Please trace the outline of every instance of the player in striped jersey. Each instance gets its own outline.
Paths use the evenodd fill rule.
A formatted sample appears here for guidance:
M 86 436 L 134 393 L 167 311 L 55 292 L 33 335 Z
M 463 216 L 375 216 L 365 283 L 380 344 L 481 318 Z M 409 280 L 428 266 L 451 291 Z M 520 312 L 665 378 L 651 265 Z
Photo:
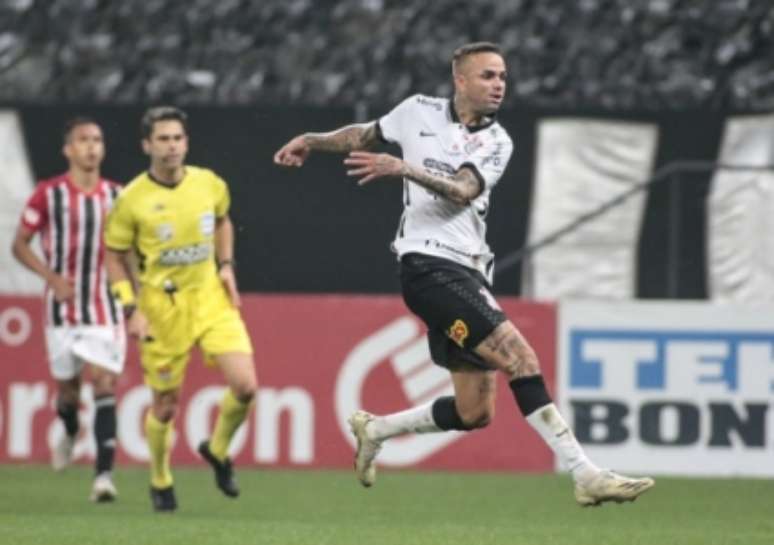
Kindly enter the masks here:
M 69 171 L 39 183 L 26 205 L 13 244 L 13 253 L 18 260 L 45 280 L 45 331 L 51 374 L 58 384 L 57 411 L 66 431 L 52 447 L 52 466 L 59 471 L 71 461 L 79 427 L 78 411 L 82 371 L 88 363 L 93 389 L 95 412 L 93 429 L 97 450 L 91 500 L 98 502 L 113 501 L 117 494 L 111 475 L 113 468 L 116 430 L 115 393 L 117 378 L 124 366 L 126 344 L 122 315 L 109 290 L 104 264 L 105 249 L 102 240 L 102 230 L 106 215 L 119 191 L 120 185 L 101 177 L 100 168 L 105 152 L 102 130 L 96 122 L 79 116 L 65 125 L 63 153 L 69 162 Z M 43 260 L 30 247 L 35 234 L 40 234 L 43 252 Z

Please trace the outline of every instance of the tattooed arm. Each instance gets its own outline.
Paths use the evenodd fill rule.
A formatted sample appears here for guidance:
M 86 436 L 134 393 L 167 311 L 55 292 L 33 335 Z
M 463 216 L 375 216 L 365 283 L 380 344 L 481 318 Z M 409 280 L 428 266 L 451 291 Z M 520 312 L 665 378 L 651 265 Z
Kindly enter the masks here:
M 348 166 L 356 167 L 346 173 L 351 176 L 363 176 L 357 183 L 363 185 L 378 177 L 387 176 L 398 176 L 410 179 L 419 185 L 459 205 L 467 205 L 481 194 L 483 185 L 474 170 L 465 166 L 458 170 L 453 176 L 449 177 L 431 174 L 422 169 L 389 154 L 358 151 L 352 151 L 344 162 Z
M 295 137 L 278 150 L 274 156 L 274 162 L 280 165 L 301 167 L 312 150 L 332 152 L 346 152 L 357 150 L 367 149 L 378 141 L 377 127 L 375 122 L 349 125 L 327 133 L 306 133 Z

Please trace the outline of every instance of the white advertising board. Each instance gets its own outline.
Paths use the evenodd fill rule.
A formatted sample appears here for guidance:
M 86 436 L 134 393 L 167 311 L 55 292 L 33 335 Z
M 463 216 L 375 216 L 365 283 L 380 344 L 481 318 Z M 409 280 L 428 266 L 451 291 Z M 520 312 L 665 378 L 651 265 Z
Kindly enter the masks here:
M 770 408 L 774 386 L 774 308 L 733 306 L 709 303 L 655 302 L 610 303 L 567 301 L 559 305 L 557 396 L 562 410 L 590 457 L 599 465 L 624 472 L 683 475 L 774 476 L 774 423 Z

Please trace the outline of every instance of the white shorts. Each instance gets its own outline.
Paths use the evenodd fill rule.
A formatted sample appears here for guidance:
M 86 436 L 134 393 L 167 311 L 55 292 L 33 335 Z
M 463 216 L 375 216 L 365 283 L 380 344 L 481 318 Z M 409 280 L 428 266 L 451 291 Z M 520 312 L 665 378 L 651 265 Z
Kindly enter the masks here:
M 126 353 L 126 336 L 122 326 L 69 326 L 67 327 L 46 327 L 45 334 L 51 374 L 56 380 L 69 380 L 80 374 L 84 364 L 92 364 L 118 374 L 123 370 Z

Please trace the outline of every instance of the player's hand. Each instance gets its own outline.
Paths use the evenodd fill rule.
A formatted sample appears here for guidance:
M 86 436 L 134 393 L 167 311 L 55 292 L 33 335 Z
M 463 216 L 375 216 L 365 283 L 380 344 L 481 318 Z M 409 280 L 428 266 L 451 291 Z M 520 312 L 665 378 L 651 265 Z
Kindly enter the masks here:
M 241 299 L 238 290 L 233 268 L 230 263 L 221 266 L 218 274 L 222 282 L 233 305 L 237 308 L 241 306 Z
M 344 161 L 345 166 L 356 167 L 347 171 L 347 175 L 361 177 L 357 183 L 362 186 L 376 178 L 386 176 L 402 176 L 404 169 L 404 162 L 400 159 L 387 153 L 376 153 L 364 151 L 352 151 Z
M 149 324 L 147 319 L 142 311 L 136 308 L 129 318 L 127 324 L 127 333 L 132 338 L 139 341 L 143 341 L 152 340 L 152 338 L 149 334 Z
M 73 299 L 75 293 L 73 280 L 57 274 L 53 274 L 47 281 L 49 286 L 53 291 L 55 300 L 60 303 Z
M 278 150 L 274 156 L 274 162 L 279 165 L 299 167 L 303 165 L 310 153 L 311 149 L 304 139 L 303 135 L 299 135 L 292 139 Z

